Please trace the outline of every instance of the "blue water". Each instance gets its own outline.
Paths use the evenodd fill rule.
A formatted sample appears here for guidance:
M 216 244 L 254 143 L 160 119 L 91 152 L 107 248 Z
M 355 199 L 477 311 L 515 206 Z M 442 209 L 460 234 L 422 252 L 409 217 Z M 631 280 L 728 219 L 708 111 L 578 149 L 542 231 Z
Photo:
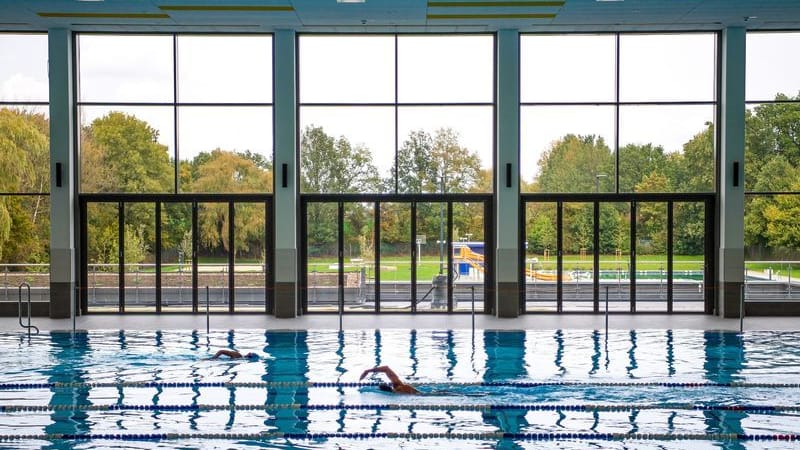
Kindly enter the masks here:
M 457 331 L 409 330 L 304 332 L 243 330 L 210 333 L 187 331 L 125 332 L 53 333 L 25 338 L 19 333 L 1 335 L 0 406 L 23 405 L 49 406 L 45 411 L 0 412 L 0 436 L 60 434 L 241 433 L 474 433 L 652 433 L 685 434 L 734 433 L 746 435 L 800 433 L 799 412 L 699 411 L 671 406 L 676 404 L 800 406 L 800 389 L 773 385 L 800 382 L 800 332 L 750 332 L 745 334 L 680 330 L 603 332 L 588 330 L 525 331 Z M 546 442 L 507 438 L 453 439 L 368 439 L 334 438 L 197 439 L 191 437 L 153 441 L 22 439 L 0 442 L 0 448 L 353 448 L 549 448 L 570 449 L 799 448 L 800 442 L 783 442 L 645 439 L 608 441 L 581 437 Z M 383 393 L 374 386 L 346 387 L 305 387 L 304 382 L 355 383 L 364 368 L 385 364 L 428 395 L 404 396 Z M 648 409 L 613 411 L 528 411 L 521 409 L 470 411 L 464 405 L 648 405 Z M 208 357 L 221 347 L 259 353 L 259 361 L 211 361 Z M 350 405 L 327 410 L 277 409 L 231 410 L 228 405 L 284 405 Z M 59 405 L 150 405 L 148 410 L 83 411 L 78 408 L 55 410 Z M 294 382 L 289 386 L 227 387 L 198 386 L 194 383 Z M 566 382 L 562 385 L 524 387 L 520 385 L 490 386 L 464 385 L 460 382 Z M 683 383 L 766 383 L 766 387 L 686 387 Z M 13 383 L 60 383 L 80 383 L 79 387 L 7 387 Z M 169 405 L 220 405 L 217 410 L 168 410 Z M 635 386 L 643 382 L 670 382 L 676 386 Z M 131 382 L 157 382 L 155 387 L 122 386 Z M 353 409 L 353 405 L 385 405 L 381 408 Z M 437 411 L 423 406 L 458 405 Z M 182 387 L 168 387 L 165 383 L 182 383 Z

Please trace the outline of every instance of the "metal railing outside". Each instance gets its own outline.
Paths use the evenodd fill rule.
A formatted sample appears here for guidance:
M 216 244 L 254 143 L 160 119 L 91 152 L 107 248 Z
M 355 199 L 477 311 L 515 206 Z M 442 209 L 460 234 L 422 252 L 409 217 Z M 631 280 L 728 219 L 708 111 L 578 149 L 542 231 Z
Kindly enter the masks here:
M 49 301 L 50 289 L 50 264 L 42 263 L 8 263 L 1 264 L 3 289 L 1 301 L 14 302 L 14 292 L 18 287 L 20 283 L 28 283 L 31 287 L 31 294 L 33 301 Z
M 791 302 L 800 301 L 800 283 L 798 269 L 800 265 L 800 261 L 784 260 L 786 261 L 766 260 L 764 261 L 745 261 L 744 278 L 744 297 L 747 302 L 769 301 L 776 302 Z

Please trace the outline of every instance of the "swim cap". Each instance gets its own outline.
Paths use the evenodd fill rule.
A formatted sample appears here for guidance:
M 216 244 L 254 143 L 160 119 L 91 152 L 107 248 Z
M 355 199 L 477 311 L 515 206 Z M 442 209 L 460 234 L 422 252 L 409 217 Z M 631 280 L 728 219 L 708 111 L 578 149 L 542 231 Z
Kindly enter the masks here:
M 394 390 L 392 386 L 387 383 L 380 383 L 378 386 L 381 391 L 389 392 L 393 392 Z

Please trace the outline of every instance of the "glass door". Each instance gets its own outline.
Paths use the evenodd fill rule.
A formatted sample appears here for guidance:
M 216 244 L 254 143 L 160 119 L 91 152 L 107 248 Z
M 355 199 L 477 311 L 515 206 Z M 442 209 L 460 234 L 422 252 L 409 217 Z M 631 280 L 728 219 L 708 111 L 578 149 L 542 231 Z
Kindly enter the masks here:
M 527 202 L 525 208 L 525 234 L 523 268 L 523 278 L 525 285 L 525 311 L 532 312 L 555 312 L 557 308 L 557 278 L 558 233 L 557 212 L 558 204 L 554 202 Z
M 379 204 L 380 214 L 379 277 L 379 284 L 380 312 L 410 312 L 413 298 L 411 279 L 413 254 L 419 255 L 418 249 L 427 244 L 427 237 L 419 234 L 412 236 L 412 204 L 408 202 L 383 202 Z
M 193 238 L 192 215 L 192 204 L 187 202 L 163 202 L 160 209 L 161 233 L 161 310 L 173 312 L 192 312 L 192 282 L 193 266 L 192 259 L 193 253 L 192 246 Z
M 197 246 L 196 255 L 197 285 L 198 291 L 198 308 L 201 312 L 206 310 L 207 304 L 210 311 L 215 312 L 230 311 L 229 271 L 229 258 L 231 249 L 230 228 L 230 204 L 226 202 L 199 202 L 197 206 L 197 223 L 198 235 L 196 239 Z
M 451 241 L 448 223 L 449 203 L 443 202 L 417 202 L 415 219 L 417 239 L 424 243 L 419 243 L 415 268 L 416 290 L 416 300 L 414 304 L 414 311 L 443 312 L 448 312 L 449 287 L 452 272 L 450 252 Z

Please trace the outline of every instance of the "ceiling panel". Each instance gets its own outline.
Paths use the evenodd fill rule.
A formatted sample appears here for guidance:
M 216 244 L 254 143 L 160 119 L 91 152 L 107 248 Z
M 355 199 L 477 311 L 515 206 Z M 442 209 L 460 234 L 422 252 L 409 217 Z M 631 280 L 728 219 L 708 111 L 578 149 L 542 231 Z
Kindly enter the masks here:
M 266 32 L 278 28 L 292 28 L 298 30 L 348 32 L 407 30 L 412 31 L 491 31 L 503 28 L 514 28 L 523 31 L 574 31 L 720 29 L 726 26 L 744 26 L 750 29 L 800 28 L 800 0 L 634 0 L 612 1 L 580 0 L 543 0 L 543 5 L 531 0 L 367 0 L 363 3 L 339 3 L 335 0 L 115 0 L 93 1 L 65 0 L 38 0 L 16 1 L 0 1 L 0 29 L 41 31 L 53 27 L 70 27 L 75 30 L 120 31 L 137 28 L 165 31 L 177 30 L 208 31 L 238 31 L 246 27 Z M 85 17 L 43 17 L 40 13 L 90 14 Z M 200 7 L 193 10 L 174 10 L 176 6 Z M 269 11 L 269 7 L 282 7 L 283 11 Z M 164 14 L 168 16 L 144 16 L 140 14 Z

